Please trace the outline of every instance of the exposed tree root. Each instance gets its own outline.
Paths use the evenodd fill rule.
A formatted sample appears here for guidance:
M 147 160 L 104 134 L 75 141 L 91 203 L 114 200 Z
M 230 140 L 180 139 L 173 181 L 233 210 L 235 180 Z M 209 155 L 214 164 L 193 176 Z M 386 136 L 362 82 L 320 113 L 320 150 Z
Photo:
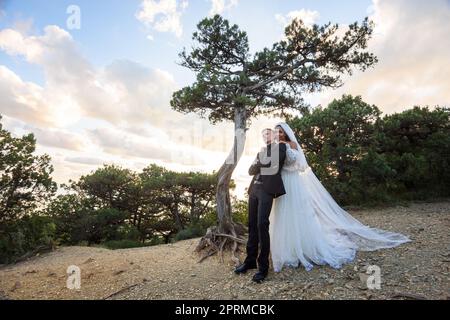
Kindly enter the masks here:
M 216 226 L 208 228 L 206 234 L 201 239 L 196 247 L 195 251 L 199 253 L 203 253 L 199 261 L 199 263 L 203 261 L 207 258 L 218 253 L 222 262 L 224 262 L 223 254 L 226 249 L 231 249 L 232 256 L 231 258 L 237 267 L 240 263 L 238 256 L 239 246 L 246 244 L 245 233 L 245 227 L 240 224 L 233 224 L 230 228 L 229 234 L 224 232 L 219 232 Z
M 227 240 L 228 239 L 224 238 L 221 243 L 219 249 L 219 250 L 221 254 L 221 262 L 224 263 L 223 249 L 225 244 L 226 244 Z
M 210 249 L 207 253 L 202 256 L 198 262 L 199 263 L 203 262 L 205 259 L 211 256 L 216 254 L 217 252 L 218 254 L 218 251 L 214 249 Z
M 216 236 L 218 237 L 222 237 L 230 239 L 238 243 L 242 244 L 246 244 L 246 240 L 244 239 L 238 238 L 234 236 L 225 234 L 217 233 Z

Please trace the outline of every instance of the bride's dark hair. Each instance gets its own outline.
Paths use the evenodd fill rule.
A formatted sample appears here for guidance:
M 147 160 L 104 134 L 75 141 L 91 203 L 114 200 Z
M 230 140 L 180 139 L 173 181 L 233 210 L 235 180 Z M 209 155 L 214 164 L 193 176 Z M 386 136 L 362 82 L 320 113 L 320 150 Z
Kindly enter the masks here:
M 286 133 L 284 129 L 279 125 L 278 125 L 275 127 L 276 129 L 279 128 L 283 131 L 285 138 L 285 139 L 287 142 L 291 142 L 291 140 L 287 134 Z

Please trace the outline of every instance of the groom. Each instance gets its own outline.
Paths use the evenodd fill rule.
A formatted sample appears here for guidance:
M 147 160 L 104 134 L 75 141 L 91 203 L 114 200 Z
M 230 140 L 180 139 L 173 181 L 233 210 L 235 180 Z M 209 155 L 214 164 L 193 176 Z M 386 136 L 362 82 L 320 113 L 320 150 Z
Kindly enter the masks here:
M 272 207 L 273 199 L 286 194 L 280 173 L 286 157 L 286 144 L 279 144 L 275 142 L 275 132 L 271 129 L 264 129 L 262 133 L 264 141 L 266 145 L 258 154 L 255 160 L 249 169 L 249 174 L 254 176 L 248 190 L 249 196 L 248 206 L 249 216 L 248 229 L 249 227 L 249 236 L 247 244 L 247 256 L 243 264 L 235 269 L 236 274 L 244 273 L 248 270 L 258 268 L 258 272 L 254 275 L 252 280 L 258 283 L 262 282 L 267 276 L 269 267 L 270 240 L 269 231 L 269 217 Z M 258 256 L 258 245 L 260 252 Z

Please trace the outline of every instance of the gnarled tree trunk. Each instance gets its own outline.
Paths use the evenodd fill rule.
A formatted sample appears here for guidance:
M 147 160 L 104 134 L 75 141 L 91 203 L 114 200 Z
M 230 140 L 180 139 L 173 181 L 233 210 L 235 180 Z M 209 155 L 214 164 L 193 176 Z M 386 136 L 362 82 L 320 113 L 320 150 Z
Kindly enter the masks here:
M 246 229 L 241 225 L 235 224 L 232 219 L 232 214 L 229 188 L 232 175 L 235 168 L 242 155 L 244 149 L 246 137 L 246 113 L 245 106 L 240 105 L 235 108 L 235 117 L 234 122 L 235 126 L 234 133 L 234 142 L 232 150 L 217 174 L 218 178 L 216 193 L 218 223 L 217 227 L 212 227 L 208 229 L 207 233 L 201 240 L 196 250 L 200 251 L 208 247 L 206 254 L 199 260 L 202 261 L 207 257 L 217 253 L 221 254 L 227 244 L 231 244 L 233 252 L 233 260 L 237 265 L 239 261 L 235 254 L 238 248 L 238 244 L 245 244 L 243 237 Z
M 231 214 L 231 208 L 229 187 L 233 171 L 236 167 L 242 155 L 245 144 L 246 134 L 246 120 L 245 107 L 237 107 L 235 110 L 235 118 L 234 143 L 231 151 L 218 173 L 218 181 L 216 194 L 217 208 L 217 212 L 219 223 L 218 227 L 220 232 L 226 233 L 231 231 L 231 225 L 233 224 Z

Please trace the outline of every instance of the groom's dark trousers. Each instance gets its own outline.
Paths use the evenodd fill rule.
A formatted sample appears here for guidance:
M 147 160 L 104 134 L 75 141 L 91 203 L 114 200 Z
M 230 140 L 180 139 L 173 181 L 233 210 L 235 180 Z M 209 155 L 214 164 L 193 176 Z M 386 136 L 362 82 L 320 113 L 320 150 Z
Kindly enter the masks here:
M 249 212 L 248 222 L 249 234 L 247 245 L 247 254 L 246 263 L 253 264 L 257 261 L 259 271 L 267 272 L 269 268 L 270 238 L 269 235 L 269 216 L 271 211 L 273 200 L 273 196 L 264 191 L 261 184 L 255 184 L 252 189 L 252 193 L 249 196 L 248 208 Z M 260 250 L 259 257 L 258 254 L 258 246 Z
M 286 155 L 286 146 L 283 144 L 271 144 L 266 147 L 266 152 L 259 153 L 255 161 L 249 170 L 249 174 L 254 176 L 249 188 L 249 195 L 248 210 L 249 218 L 248 222 L 249 236 L 247 244 L 247 256 L 245 263 L 252 266 L 257 261 L 259 271 L 267 274 L 269 267 L 270 241 L 269 230 L 269 218 L 273 203 L 273 199 L 285 194 L 285 190 L 283 184 L 281 176 L 281 171 Z M 261 173 L 261 168 L 270 168 L 274 169 L 273 174 L 266 175 Z M 273 153 L 274 148 L 277 148 L 278 156 L 273 158 L 276 163 L 270 160 Z M 260 252 L 258 256 L 258 248 Z M 264 161 L 259 160 L 264 158 Z

